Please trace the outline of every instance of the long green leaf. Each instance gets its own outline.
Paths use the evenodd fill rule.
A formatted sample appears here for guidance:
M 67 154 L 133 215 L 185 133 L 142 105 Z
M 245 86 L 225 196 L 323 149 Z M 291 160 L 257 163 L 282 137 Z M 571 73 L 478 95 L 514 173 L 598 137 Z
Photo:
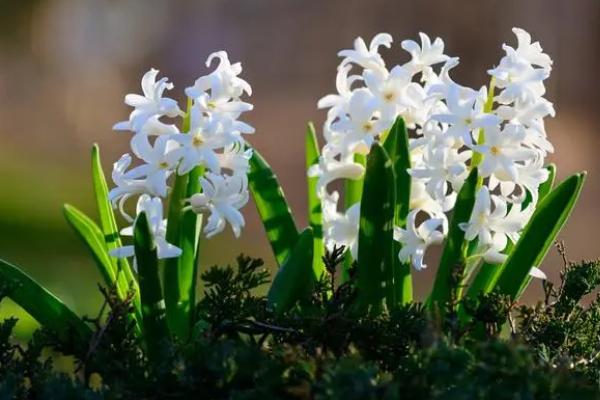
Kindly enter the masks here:
M 393 264 L 393 244 L 394 208 L 396 191 L 395 187 L 396 181 L 391 160 L 384 149 L 378 144 L 374 144 L 368 157 L 361 203 L 358 251 L 358 276 L 357 280 L 358 292 L 357 304 L 360 312 L 367 312 L 378 313 L 381 309 L 382 301 L 385 296 L 388 307 L 394 307 L 397 303 L 394 285 Z
M 97 265 L 99 271 L 107 286 L 111 287 L 115 286 L 119 297 L 123 298 L 127 294 L 122 287 L 115 284 L 116 277 L 112 262 L 107 250 L 102 231 L 95 222 L 75 207 L 68 204 L 63 205 L 63 211 L 66 219 L 89 250 L 93 258 Z
M 529 272 L 533 266 L 539 266 L 570 214 L 580 194 L 585 178 L 586 173 L 581 173 L 572 176 L 564 181 L 540 202 L 537 208 L 522 234 L 514 249 L 509 256 L 503 267 L 495 287 L 500 293 L 506 294 L 517 300 L 522 292 L 526 287 L 530 280 Z
M 395 122 L 390 131 L 384 143 L 384 148 L 389 156 L 393 166 L 396 182 L 395 206 L 394 213 L 394 226 L 405 227 L 407 215 L 409 211 L 411 184 L 411 177 L 408 171 L 411 167 L 408 133 L 403 119 L 400 116 Z M 393 266 L 395 287 L 397 291 L 396 298 L 402 304 L 406 304 L 411 302 L 413 298 L 413 289 L 410 263 L 401 263 L 398 257 L 393 257 Z M 399 242 L 393 241 L 393 254 L 396 255 L 400 252 L 401 246 Z
M 431 294 L 429 300 L 429 305 L 441 309 L 448 300 L 449 302 L 453 283 L 452 280 L 453 269 L 458 265 L 464 264 L 466 247 L 465 236 L 465 232 L 460 228 L 460 224 L 469 222 L 474 205 L 476 196 L 478 176 L 477 172 L 477 168 L 473 168 L 463 185 L 458 195 L 455 205 L 443 251 Z
M 119 298 L 124 299 L 127 297 L 128 289 L 127 285 L 124 287 L 117 284 L 117 279 L 113 261 L 108 253 L 103 233 L 96 223 L 82 212 L 73 206 L 66 204 L 62 208 L 67 221 L 79 237 L 90 252 L 107 287 L 112 288 L 114 287 Z M 134 307 L 134 316 L 133 318 L 136 323 L 136 332 L 141 333 L 141 323 L 142 319 L 140 307 Z
M 167 312 L 159 278 L 157 250 L 145 212 L 141 212 L 137 217 L 134 227 L 134 246 L 138 272 L 144 327 L 144 339 L 145 339 L 149 356 L 153 360 L 159 360 L 166 346 L 165 342 L 169 337 L 169 330 L 166 317 Z
M 0 280 L 9 290 L 8 297 L 14 301 L 43 326 L 58 334 L 61 339 L 66 340 L 74 336 L 83 344 L 87 343 L 91 337 L 93 330 L 59 299 L 19 268 L 5 261 L 0 260 Z
M 313 256 L 313 237 L 312 228 L 308 227 L 301 233 L 297 242 L 287 259 L 278 270 L 269 290 L 268 295 L 268 304 L 275 313 L 279 314 L 288 310 L 298 301 L 305 297 L 310 295 L 312 289 L 316 278 L 313 271 L 310 267 Z
M 249 187 L 252 194 L 275 257 L 280 267 L 290 254 L 298 239 L 299 235 L 293 216 L 286 200 L 282 189 L 276 176 L 269 165 L 256 149 L 253 149 L 253 154 L 250 160 Z
M 313 253 L 313 269 L 317 277 L 321 276 L 324 270 L 322 258 L 324 254 L 322 219 L 322 213 L 321 202 L 317 194 L 317 187 L 318 177 L 307 177 L 308 197 L 308 217 L 309 223 L 313 231 L 314 240 Z M 308 123 L 305 140 L 306 156 L 306 167 L 307 171 L 313 165 L 318 164 L 320 153 L 318 143 L 313 123 Z
M 364 182 L 364 177 L 355 180 L 351 179 L 345 180 L 344 197 L 345 209 L 347 210 L 355 204 L 360 202 L 362 197 Z M 354 260 L 353 260 L 349 251 L 347 251 L 346 254 L 341 275 L 342 282 L 346 282 L 349 278 L 349 270 Z M 367 161 L 367 156 L 360 154 L 354 154 L 354 162 L 361 165 L 365 166 Z
M 118 232 L 118 227 L 112 207 L 109 200 L 108 187 L 102 167 L 99 148 L 95 143 L 92 149 L 92 179 L 99 216 L 100 224 L 107 250 L 109 251 L 122 246 L 121 238 Z M 136 313 L 140 314 L 140 308 L 139 289 L 130 265 L 126 258 L 111 258 L 111 262 L 113 266 L 113 272 L 117 280 L 117 286 L 120 292 L 125 294 L 132 290 L 134 291 L 133 303 Z
M 182 272 L 179 267 L 181 258 L 169 258 L 162 261 L 163 269 L 164 295 L 167 313 L 168 323 L 171 330 L 175 335 L 181 338 L 187 337 L 187 325 L 189 301 L 184 307 L 181 302 L 183 297 L 189 297 L 190 288 L 181 288 L 182 283 L 190 276 L 189 270 Z M 184 201 L 188 192 L 188 186 L 190 179 L 189 174 L 180 175 L 176 174 L 168 202 L 166 238 L 167 242 L 182 249 L 184 240 L 189 243 L 189 237 L 186 233 L 189 229 L 190 221 L 184 222 Z M 188 132 L 190 127 L 190 113 L 192 105 L 192 98 L 187 98 L 187 111 L 182 124 L 182 132 Z M 187 261 L 189 256 L 185 255 Z M 192 231 L 192 235 L 196 232 Z

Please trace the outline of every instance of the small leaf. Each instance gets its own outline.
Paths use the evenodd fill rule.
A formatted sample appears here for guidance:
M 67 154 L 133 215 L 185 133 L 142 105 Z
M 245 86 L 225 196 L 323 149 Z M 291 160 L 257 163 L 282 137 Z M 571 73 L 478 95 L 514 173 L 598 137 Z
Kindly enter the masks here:
M 150 358 L 156 361 L 164 354 L 165 342 L 169 337 L 169 330 L 166 317 L 167 312 L 163 296 L 159 277 L 157 251 L 146 214 L 143 212 L 137 216 L 134 227 L 134 244 L 139 280 L 140 293 L 144 328 L 144 338 L 146 342 L 148 354 Z
M 293 216 L 286 200 L 282 189 L 276 176 L 269 165 L 255 148 L 253 154 L 250 160 L 249 187 L 253 197 L 277 262 L 281 266 L 290 254 L 296 243 L 299 235 Z
M 313 269 L 316 277 L 320 277 L 324 271 L 324 267 L 322 259 L 324 252 L 321 202 L 317 194 L 317 187 L 318 177 L 307 177 L 308 195 L 308 218 L 310 226 L 313 231 L 314 240 L 313 253 Z M 307 171 L 312 166 L 318 164 L 320 154 L 317 139 L 313 123 L 308 123 L 305 140 L 306 156 L 306 167 Z
M 74 335 L 84 345 L 88 343 L 92 333 L 91 328 L 60 300 L 19 268 L 5 261 L 0 260 L 0 281 L 9 288 L 8 297 L 15 302 L 43 326 L 54 332 L 63 340 L 67 340 Z
M 509 295 L 516 301 L 531 280 L 529 273 L 532 267 L 541 265 L 544 257 L 568 218 L 580 194 L 585 178 L 585 173 L 580 173 L 572 176 L 561 183 L 540 202 L 516 245 L 503 266 L 495 288 L 500 293 Z
M 429 300 L 430 305 L 436 307 L 443 307 L 444 304 L 449 301 L 452 288 L 452 276 L 453 270 L 456 266 L 464 263 L 465 253 L 467 243 L 465 241 L 465 232 L 459 227 L 463 223 L 467 223 L 470 219 L 475 202 L 478 178 L 477 173 L 477 168 L 473 168 L 463 185 L 458 195 L 451 220 L 447 236 L 432 290 Z
M 278 270 L 269 290 L 268 295 L 268 303 L 277 315 L 290 309 L 297 302 L 303 298 L 309 296 L 311 292 L 316 278 L 314 272 L 310 266 L 313 258 L 313 235 L 312 230 L 309 226 L 300 234 L 297 242 L 287 259 Z
M 360 312 L 367 312 L 376 313 L 380 312 L 384 295 L 389 308 L 396 305 L 396 291 L 394 287 L 393 260 L 393 243 L 394 209 L 396 189 L 396 181 L 391 160 L 382 146 L 376 143 L 371 148 L 367 161 L 360 212 L 360 219 L 358 251 L 358 272 L 357 281 L 358 293 L 357 304 Z
M 384 148 L 389 156 L 393 166 L 396 182 L 396 186 L 394 220 L 394 225 L 400 227 L 405 227 L 407 216 L 409 212 L 411 185 L 411 177 L 408 171 L 411 167 L 410 153 L 408 135 L 404 121 L 401 117 L 398 117 L 386 138 L 384 144 Z M 401 251 L 401 245 L 398 241 L 394 241 L 393 244 L 394 281 L 397 292 L 396 297 L 401 304 L 406 304 L 412 302 L 413 294 L 411 268 L 409 263 L 401 263 L 399 259 L 396 255 Z

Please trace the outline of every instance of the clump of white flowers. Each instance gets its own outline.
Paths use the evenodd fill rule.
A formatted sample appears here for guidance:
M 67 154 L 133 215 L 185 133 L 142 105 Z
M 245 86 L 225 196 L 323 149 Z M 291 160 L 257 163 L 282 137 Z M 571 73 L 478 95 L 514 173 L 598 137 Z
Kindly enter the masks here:
M 141 83 L 143 94 L 128 94 L 125 98 L 125 103 L 134 108 L 128 120 L 115 124 L 114 130 L 133 132 L 130 143 L 132 154 L 140 160 L 139 165 L 130 168 L 133 159 L 131 154 L 124 154 L 114 165 L 112 177 L 116 186 L 109 194 L 113 206 L 118 208 L 126 220 L 132 223 L 135 219 L 126 213 L 124 205 L 129 198 L 138 196 L 137 213 L 146 212 L 155 238 L 159 258 L 178 257 L 182 251 L 165 240 L 166 222 L 163 218 L 163 201 L 170 192 L 169 181 L 172 176 L 186 174 L 198 167 L 202 172 L 199 183 L 200 191 L 186 200 L 187 208 L 197 213 L 209 213 L 208 222 L 203 229 L 207 237 L 223 232 L 228 222 L 237 238 L 246 222 L 239 210 L 248 202 L 247 175 L 252 150 L 246 150 L 242 135 L 254 133 L 254 128 L 238 119 L 244 112 L 252 110 L 253 105 L 240 100 L 244 94 L 251 95 L 251 86 L 239 76 L 242 70 L 241 63 L 231 64 L 226 53 L 222 51 L 209 55 L 206 64 L 209 68 L 217 60 L 217 67 L 207 75 L 198 78 L 192 86 L 185 89 L 189 104 L 186 129 L 174 123 L 174 119 L 181 119 L 186 116 L 174 99 L 163 97 L 165 91 L 173 89 L 173 84 L 166 78 L 157 79 L 159 71 L 153 68 L 143 76 Z M 113 256 L 124 257 L 133 255 L 133 246 L 126 246 L 112 251 Z M 132 227 L 127 227 L 121 233 L 132 235 Z
M 423 261 L 427 246 L 443 241 L 448 229 L 448 213 L 453 210 L 457 195 L 470 170 L 476 165 L 482 181 L 471 220 L 461 226 L 468 240 L 477 240 L 475 256 L 492 263 L 501 263 L 506 257 L 504 251 L 509 241 L 514 243 L 536 207 L 538 186 L 548 178 L 548 172 L 544 167 L 544 159 L 553 149 L 546 136 L 543 118 L 554 115 L 553 105 L 544 98 L 544 80 L 549 77 L 552 61 L 523 29 L 513 28 L 518 42 L 516 48 L 504 45 L 505 54 L 496 67 L 488 71 L 492 82 L 478 90 L 459 85 L 450 78 L 450 70 L 458 65 L 458 59 L 444 54 L 444 42 L 438 37 L 432 42 L 426 34 L 420 33 L 421 44 L 411 40 L 401 41 L 401 46 L 411 57 L 405 64 L 388 67 L 379 53 L 381 47 L 391 48 L 392 36 L 384 33 L 376 35 L 368 46 L 361 38 L 356 38 L 353 49 L 338 52 L 343 59 L 338 68 L 336 83 L 338 93 L 326 96 L 319 101 L 318 107 L 329 109 L 323 131 L 325 142 L 319 164 L 309 169 L 309 176 L 319 176 L 318 194 L 323 204 L 323 225 L 326 245 L 342 244 L 350 247 L 355 256 L 358 230 L 357 203 L 344 212 L 338 211 L 338 192 L 328 192 L 328 184 L 337 179 L 360 179 L 365 171 L 363 165 L 355 162 L 355 154 L 368 154 L 373 143 L 381 138 L 399 116 L 403 118 L 410 132 L 411 182 L 410 213 L 405 227 L 396 227 L 394 237 L 401 243 L 400 260 L 411 263 L 418 270 L 426 267 Z

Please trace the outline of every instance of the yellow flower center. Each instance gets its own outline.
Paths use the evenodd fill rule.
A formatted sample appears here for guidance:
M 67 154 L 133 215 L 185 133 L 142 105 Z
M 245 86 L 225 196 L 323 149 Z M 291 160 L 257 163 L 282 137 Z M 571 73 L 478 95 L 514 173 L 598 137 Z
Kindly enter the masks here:
M 363 130 L 367 133 L 369 133 L 371 132 L 373 128 L 373 124 L 371 122 L 367 122 L 362 125 Z
M 159 167 L 162 169 L 167 169 L 169 168 L 169 164 L 165 161 L 163 161 L 159 163 Z
M 198 134 L 197 134 L 193 136 L 192 142 L 193 146 L 198 147 L 202 146 L 204 142 L 202 137 Z
M 389 91 L 385 93 L 384 94 L 384 99 L 389 102 L 390 101 L 394 100 L 395 96 L 395 93 L 393 91 Z
M 500 154 L 501 152 L 499 148 L 495 146 L 492 146 L 490 149 L 490 153 L 496 156 Z

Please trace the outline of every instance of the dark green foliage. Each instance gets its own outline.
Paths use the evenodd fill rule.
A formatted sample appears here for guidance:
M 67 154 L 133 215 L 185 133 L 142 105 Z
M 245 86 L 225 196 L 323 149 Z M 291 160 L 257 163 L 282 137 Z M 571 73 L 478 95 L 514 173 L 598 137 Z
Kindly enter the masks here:
M 164 344 L 160 358 L 149 362 L 147 350 L 134 334 L 132 294 L 123 299 L 115 291 L 100 288 L 106 300 L 99 317 L 87 320 L 95 329 L 89 345 L 83 349 L 47 331 L 38 331 L 26 346 L 13 341 L 11 334 L 16 321 L 10 318 L 0 323 L 0 399 L 280 399 L 572 399 L 600 399 L 600 298 L 585 308 L 580 301 L 600 283 L 600 262 L 586 262 L 567 265 L 558 288 L 546 283 L 546 299 L 535 307 L 515 306 L 506 295 L 493 292 L 464 303 L 467 323 L 447 323 L 457 308 L 455 303 L 448 303 L 442 320 L 420 304 L 405 305 L 377 315 L 357 316 L 353 305 L 357 298 L 356 268 L 350 269 L 349 280 L 337 283 L 345 249 L 336 248 L 322 258 L 326 272 L 316 284 L 312 296 L 280 315 L 270 312 L 261 287 L 269 281 L 262 261 L 240 256 L 235 267 L 214 267 L 204 272 L 205 293 L 196 310 L 197 322 L 189 342 L 172 341 Z M 47 349 L 76 356 L 75 370 L 69 375 L 56 373 L 52 357 L 46 357 Z

